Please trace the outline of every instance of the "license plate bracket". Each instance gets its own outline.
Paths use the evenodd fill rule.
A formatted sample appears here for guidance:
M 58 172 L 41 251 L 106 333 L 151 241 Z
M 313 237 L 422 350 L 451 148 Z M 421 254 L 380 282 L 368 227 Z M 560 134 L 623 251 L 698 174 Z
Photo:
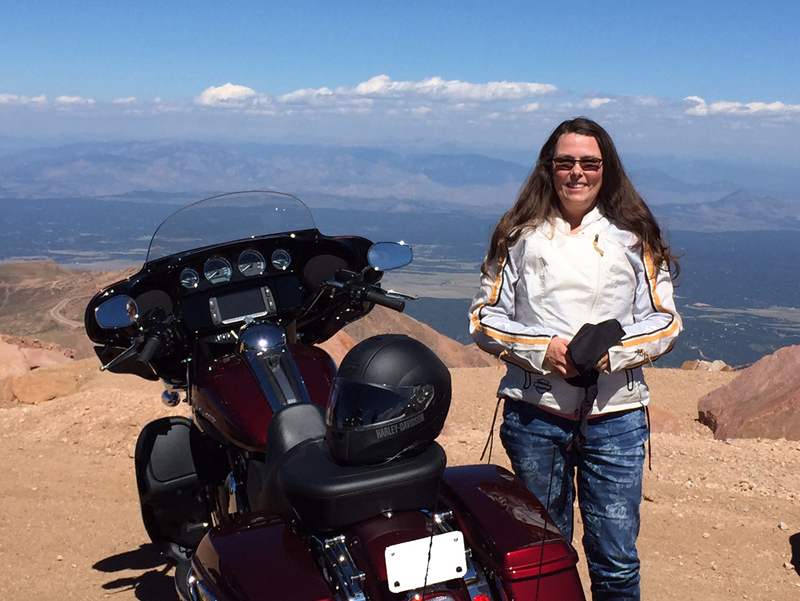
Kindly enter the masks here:
M 392 545 L 385 549 L 385 558 L 389 588 L 392 593 L 404 592 L 463 577 L 466 573 L 466 554 L 463 533 L 458 530 Z

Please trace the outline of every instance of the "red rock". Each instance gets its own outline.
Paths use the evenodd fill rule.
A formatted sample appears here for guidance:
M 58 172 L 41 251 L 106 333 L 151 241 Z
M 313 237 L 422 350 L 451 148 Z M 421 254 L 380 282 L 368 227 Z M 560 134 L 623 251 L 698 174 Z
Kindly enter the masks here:
M 0 341 L 0 380 L 16 377 L 25 374 L 29 371 L 28 364 L 22 351 L 15 345 Z
M 698 401 L 699 421 L 714 430 L 715 439 L 740 438 L 758 438 L 800 440 L 800 346 L 792 346 L 779 349 L 771 355 L 765 357 L 746 369 L 729 384 L 713 391 Z
M 38 369 L 12 379 L 12 391 L 14 397 L 24 404 L 37 404 L 72 394 L 78 391 L 82 382 L 88 374 L 97 370 L 96 360 L 86 360 Z
M 34 369 L 71 362 L 73 360 L 67 356 L 61 350 L 50 350 L 39 348 L 22 348 L 20 349 L 28 364 L 29 369 Z
M 0 407 L 7 407 L 12 405 L 14 397 L 11 383 L 14 378 L 26 374 L 29 370 L 27 362 L 23 353 L 16 345 L 10 344 L 0 340 Z
M 345 355 L 355 344 L 354 340 L 348 334 L 343 331 L 340 331 L 326 341 L 318 345 L 330 355 L 336 364 L 338 366 Z

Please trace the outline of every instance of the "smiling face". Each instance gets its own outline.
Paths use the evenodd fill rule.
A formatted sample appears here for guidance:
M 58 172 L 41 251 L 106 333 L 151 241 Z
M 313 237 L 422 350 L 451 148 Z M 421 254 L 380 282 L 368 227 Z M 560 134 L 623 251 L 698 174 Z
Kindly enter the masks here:
M 570 224 L 573 230 L 578 228 L 583 217 L 587 213 L 593 208 L 602 185 L 603 177 L 603 168 L 602 163 L 597 171 L 584 171 L 580 163 L 575 163 L 570 170 L 553 168 L 553 181 L 555 189 L 560 201 L 562 215 Z M 579 159 L 594 158 L 603 159 L 597 140 L 593 137 L 572 133 L 561 135 L 556 144 L 554 158 L 568 158 Z

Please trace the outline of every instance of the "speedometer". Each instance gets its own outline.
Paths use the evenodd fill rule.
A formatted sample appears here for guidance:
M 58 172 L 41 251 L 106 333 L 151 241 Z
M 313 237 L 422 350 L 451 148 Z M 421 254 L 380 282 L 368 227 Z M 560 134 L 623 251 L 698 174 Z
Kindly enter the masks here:
M 232 268 L 230 262 L 221 257 L 212 257 L 204 264 L 204 274 L 207 280 L 213 284 L 227 282 L 231 279 L 232 273 Z
M 249 277 L 261 275 L 265 272 L 266 264 L 264 257 L 259 252 L 252 250 L 246 250 L 240 254 L 237 264 L 239 270 L 244 276 Z

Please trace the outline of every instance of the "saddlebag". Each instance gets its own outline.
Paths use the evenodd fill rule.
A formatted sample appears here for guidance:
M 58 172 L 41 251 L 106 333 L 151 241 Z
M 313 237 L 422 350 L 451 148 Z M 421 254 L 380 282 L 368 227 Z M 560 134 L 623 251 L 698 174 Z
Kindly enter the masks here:
M 436 505 L 439 483 L 446 464 L 446 457 L 443 448 L 435 442 L 420 455 L 396 460 L 384 464 L 363 466 L 342 466 L 334 462 L 324 440 L 311 440 L 300 444 L 289 451 L 278 472 L 278 486 L 304 527 L 313 531 L 327 531 L 338 530 L 388 511 L 433 510 Z
M 159 551 L 175 564 L 189 558 L 205 533 L 211 520 L 202 486 L 199 480 L 192 451 L 192 438 L 199 436 L 191 421 L 184 417 L 174 416 L 159 419 L 147 424 L 139 436 L 135 451 L 135 470 L 144 526 L 150 538 Z
M 460 522 L 470 527 L 462 527 L 468 545 L 482 565 L 487 567 L 501 579 L 508 599 L 584 599 L 576 566 L 578 557 L 572 546 L 562 535 L 540 501 L 512 474 L 503 468 L 495 465 L 475 465 L 448 468 L 444 474 L 441 495 L 446 504 L 454 510 Z

